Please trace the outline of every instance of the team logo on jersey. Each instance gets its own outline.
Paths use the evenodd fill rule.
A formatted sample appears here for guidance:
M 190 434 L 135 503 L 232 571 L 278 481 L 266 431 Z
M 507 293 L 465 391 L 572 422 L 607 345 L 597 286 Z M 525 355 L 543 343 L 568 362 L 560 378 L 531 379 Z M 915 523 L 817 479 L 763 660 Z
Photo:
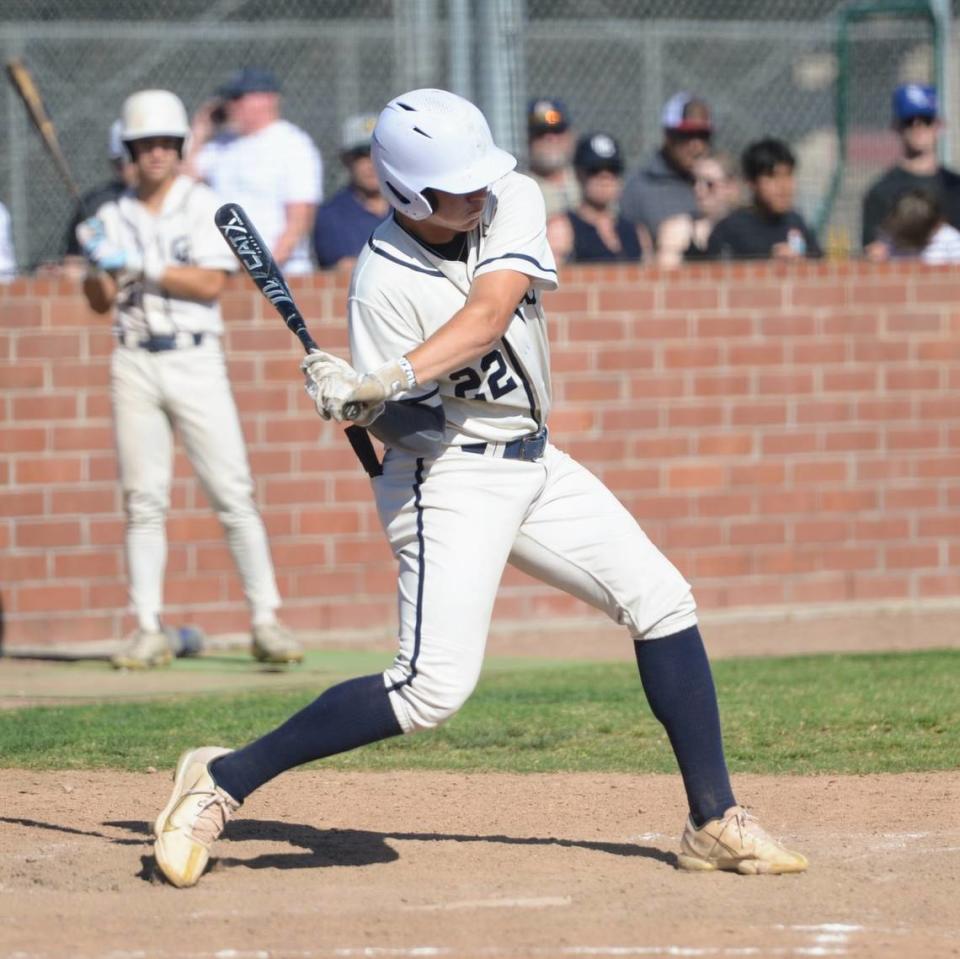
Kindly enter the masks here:
M 174 239 L 171 244 L 171 257 L 176 263 L 187 264 L 190 262 L 190 254 L 191 248 L 189 236 L 184 235 Z

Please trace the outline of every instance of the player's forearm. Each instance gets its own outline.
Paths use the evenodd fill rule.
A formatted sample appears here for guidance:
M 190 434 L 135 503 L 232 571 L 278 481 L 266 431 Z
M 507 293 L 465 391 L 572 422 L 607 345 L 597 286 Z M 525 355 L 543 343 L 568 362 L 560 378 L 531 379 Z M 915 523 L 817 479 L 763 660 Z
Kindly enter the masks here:
M 89 271 L 83 279 L 83 292 L 91 309 L 98 313 L 106 313 L 111 309 L 116 299 L 118 289 L 116 281 L 109 273 Z
M 418 382 L 423 383 L 434 380 L 464 366 L 469 365 L 490 351 L 504 334 L 512 318 L 512 313 L 506 315 L 485 303 L 473 304 L 468 303 L 445 324 L 423 343 L 406 355 L 413 368 Z
M 167 266 L 158 283 L 166 293 L 177 298 L 201 301 L 211 301 L 217 299 L 224 287 L 226 275 L 224 271 L 194 266 Z
M 423 343 L 407 355 L 419 383 L 428 382 L 472 363 L 490 351 L 504 335 L 520 302 L 529 289 L 530 279 L 524 274 L 510 270 L 503 270 L 483 275 L 475 279 L 470 296 L 465 305 L 445 324 Z

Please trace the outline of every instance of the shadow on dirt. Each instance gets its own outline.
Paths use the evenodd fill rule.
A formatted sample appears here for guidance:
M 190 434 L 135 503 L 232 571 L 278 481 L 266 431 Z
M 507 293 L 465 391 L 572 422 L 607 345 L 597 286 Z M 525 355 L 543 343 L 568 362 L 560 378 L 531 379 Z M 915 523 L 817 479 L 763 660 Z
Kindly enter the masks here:
M 128 839 L 115 837 L 93 830 L 80 829 L 56 823 L 51 823 L 17 817 L 0 817 L 0 823 L 23 826 L 30 828 L 46 830 L 74 835 L 105 839 L 114 844 L 125 845 L 141 845 L 144 839 Z M 142 829 L 132 831 L 143 832 L 145 836 L 149 836 L 149 825 L 144 823 Z M 113 823 L 104 823 L 105 826 L 120 825 Z
M 675 866 L 675 856 L 654 847 L 631 844 L 549 837 L 519 837 L 500 834 L 452 834 L 433 832 L 378 832 L 363 830 L 330 828 L 322 829 L 307 825 L 268 820 L 249 820 L 229 823 L 220 841 L 285 843 L 304 852 L 271 852 L 244 858 L 221 855 L 211 860 L 211 868 L 284 869 L 309 869 L 329 867 L 359 867 L 396 861 L 401 856 L 390 842 L 481 843 L 578 848 L 610 855 L 644 858 Z M 150 822 L 135 820 L 105 821 L 102 826 L 131 832 L 138 838 L 121 838 L 101 832 L 23 818 L 0 817 L 0 823 L 104 839 L 113 844 L 140 845 L 151 840 Z M 139 878 L 152 882 L 159 879 L 152 856 L 143 856 Z

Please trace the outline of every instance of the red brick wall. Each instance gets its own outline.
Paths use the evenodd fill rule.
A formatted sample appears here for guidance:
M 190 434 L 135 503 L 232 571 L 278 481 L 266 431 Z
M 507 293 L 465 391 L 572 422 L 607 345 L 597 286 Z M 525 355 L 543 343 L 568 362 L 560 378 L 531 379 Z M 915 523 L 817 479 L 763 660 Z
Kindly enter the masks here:
M 601 475 L 692 582 L 701 608 L 891 600 L 919 601 L 960 595 L 960 274 L 955 269 L 852 264 L 691 267 L 672 274 L 628 268 L 567 268 L 561 291 L 548 298 L 555 374 L 554 440 Z M 117 637 L 132 625 L 125 608 L 122 526 L 107 393 L 108 321 L 89 312 L 74 282 L 37 278 L 0 289 L 0 576 L 9 643 L 49 643 Z M 284 617 L 294 628 L 319 630 L 390 629 L 394 616 L 393 565 L 373 511 L 367 482 L 338 428 L 318 420 L 301 389 L 297 343 L 251 286 L 233 280 L 224 301 L 231 373 L 286 607 Z M 239 586 L 217 525 L 182 453 L 178 455 L 169 533 L 168 620 L 197 622 L 213 633 L 245 629 L 247 618 Z M 298 300 L 319 342 L 343 351 L 344 279 L 320 275 L 297 282 Z M 583 611 L 576 602 L 510 571 L 497 606 L 500 619 L 547 619 Z

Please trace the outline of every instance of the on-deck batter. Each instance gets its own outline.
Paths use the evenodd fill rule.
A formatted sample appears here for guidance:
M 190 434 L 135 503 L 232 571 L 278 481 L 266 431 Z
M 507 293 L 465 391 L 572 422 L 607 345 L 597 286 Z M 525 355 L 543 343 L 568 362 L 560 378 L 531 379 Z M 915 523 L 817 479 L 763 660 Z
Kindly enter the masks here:
M 666 728 L 682 774 L 690 808 L 678 861 L 683 868 L 761 873 L 802 872 L 807 860 L 774 841 L 734 800 L 725 765 L 716 698 L 689 585 L 600 481 L 548 441 L 546 422 L 550 407 L 549 354 L 541 295 L 557 286 L 556 268 L 546 240 L 544 203 L 535 182 L 514 172 L 515 158 L 495 146 L 485 119 L 474 105 L 446 91 L 417 90 L 395 99 L 380 113 L 372 150 L 382 190 L 396 213 L 376 230 L 356 265 L 348 301 L 352 365 L 323 352 L 305 359 L 308 388 L 322 416 L 343 420 L 346 403 L 363 403 L 359 419 L 388 445 L 381 475 L 372 481 L 380 517 L 399 564 L 399 653 L 387 671 L 334 686 L 276 730 L 238 751 L 206 746 L 181 755 L 171 799 L 156 821 L 156 859 L 162 871 L 176 886 L 196 883 L 205 867 L 211 844 L 246 795 L 285 769 L 396 734 L 434 727 L 457 712 L 477 683 L 495 594 L 507 561 L 589 602 L 626 626 L 634 640 L 641 679 L 654 713 Z
M 253 617 L 252 650 L 257 659 L 272 662 L 300 661 L 303 652 L 289 631 L 275 619 L 280 603 L 265 530 L 253 498 L 253 484 L 220 341 L 223 328 L 218 299 L 227 275 L 237 264 L 212 220 L 220 201 L 209 187 L 177 173 L 189 125 L 183 104 L 172 92 L 148 89 L 131 95 L 123 106 L 121 138 L 136 167 L 137 186 L 101 206 L 95 216 L 77 226 L 78 239 L 92 267 L 83 284 L 90 306 L 99 313 L 115 308 L 114 332 L 118 342 L 111 359 L 111 388 L 117 451 L 126 517 L 125 539 L 131 603 L 137 617 L 138 631 L 112 661 L 116 667 L 139 668 L 168 664 L 172 654 L 160 623 L 166 554 L 165 521 L 169 503 L 173 461 L 172 427 L 176 427 L 208 497 L 224 527 Z

